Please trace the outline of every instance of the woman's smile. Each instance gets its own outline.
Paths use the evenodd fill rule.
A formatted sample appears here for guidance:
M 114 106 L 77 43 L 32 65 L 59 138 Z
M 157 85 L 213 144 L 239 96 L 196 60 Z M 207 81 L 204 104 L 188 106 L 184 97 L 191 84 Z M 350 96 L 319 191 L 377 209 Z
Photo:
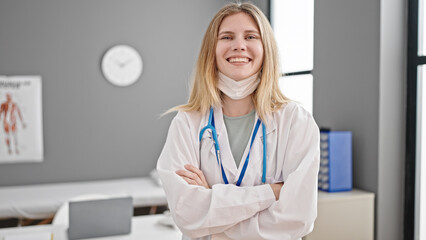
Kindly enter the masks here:
M 249 58 L 241 57 L 233 57 L 226 59 L 229 61 L 227 62 L 234 63 L 247 63 L 251 60 Z

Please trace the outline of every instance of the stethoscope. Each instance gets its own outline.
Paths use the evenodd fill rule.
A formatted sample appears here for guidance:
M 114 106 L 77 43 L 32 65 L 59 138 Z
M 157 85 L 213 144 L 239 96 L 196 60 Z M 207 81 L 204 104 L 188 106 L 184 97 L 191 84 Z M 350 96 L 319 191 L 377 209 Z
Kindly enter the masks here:
M 255 128 L 253 132 L 250 144 L 249 152 L 248 153 L 241 172 L 236 185 L 240 186 L 246 171 L 249 162 L 249 158 L 252 145 L 260 125 L 262 123 L 262 130 L 264 138 L 263 141 L 263 162 L 262 179 L 262 183 L 266 183 L 266 128 L 259 118 L 256 123 Z M 229 183 L 221 161 L 220 150 L 217 137 L 217 133 L 215 127 L 213 107 L 210 111 L 208 123 L 200 132 L 200 137 L 199 135 L 200 144 L 203 135 L 206 130 L 209 129 L 211 130 L 212 136 L 214 143 L 215 150 L 217 162 L 221 169 L 222 175 L 223 180 L 225 184 Z

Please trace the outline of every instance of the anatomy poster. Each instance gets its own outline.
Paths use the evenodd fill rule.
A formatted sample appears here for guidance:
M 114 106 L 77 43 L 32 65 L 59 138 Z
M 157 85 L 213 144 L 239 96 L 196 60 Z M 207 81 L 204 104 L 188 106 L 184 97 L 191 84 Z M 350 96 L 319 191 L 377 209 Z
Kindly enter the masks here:
M 43 145 L 41 87 L 41 76 L 0 76 L 0 163 L 35 162 L 39 162 L 43 160 Z

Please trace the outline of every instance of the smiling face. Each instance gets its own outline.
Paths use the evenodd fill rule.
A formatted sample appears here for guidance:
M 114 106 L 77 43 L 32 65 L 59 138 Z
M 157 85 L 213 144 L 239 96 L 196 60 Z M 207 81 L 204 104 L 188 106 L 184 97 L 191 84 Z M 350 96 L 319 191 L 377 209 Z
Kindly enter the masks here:
M 252 17 L 245 13 L 241 12 L 225 17 L 223 20 L 219 28 L 216 50 L 216 62 L 218 70 L 227 76 L 237 81 L 242 80 L 251 76 L 259 71 L 263 62 L 263 46 L 259 29 Z

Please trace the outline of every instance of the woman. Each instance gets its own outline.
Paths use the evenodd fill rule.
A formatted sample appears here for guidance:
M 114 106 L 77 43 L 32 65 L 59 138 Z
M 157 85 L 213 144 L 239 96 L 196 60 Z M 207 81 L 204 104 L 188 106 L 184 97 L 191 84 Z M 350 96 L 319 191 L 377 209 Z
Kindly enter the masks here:
M 172 215 L 185 238 L 203 239 L 299 239 L 311 231 L 316 217 L 317 187 L 317 178 L 319 163 L 319 134 L 318 127 L 309 113 L 283 96 L 278 87 L 278 80 L 280 75 L 276 44 L 268 20 L 256 6 L 248 3 L 226 5 L 216 15 L 211 22 L 205 34 L 196 67 L 191 93 L 188 103 L 174 108 L 178 112 L 171 124 L 165 145 L 157 164 L 157 169 L 165 190 Z

